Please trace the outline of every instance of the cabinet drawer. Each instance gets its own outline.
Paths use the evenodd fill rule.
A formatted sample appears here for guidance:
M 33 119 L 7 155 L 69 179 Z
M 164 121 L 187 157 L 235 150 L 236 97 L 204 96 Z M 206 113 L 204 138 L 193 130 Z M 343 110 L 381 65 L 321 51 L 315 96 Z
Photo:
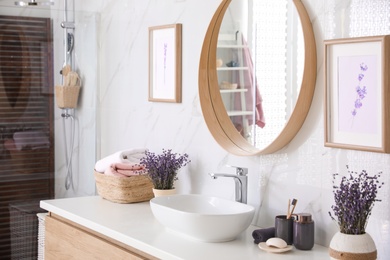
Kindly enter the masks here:
M 130 250 L 119 245 L 112 241 L 94 233 L 93 231 L 89 231 L 85 228 L 82 228 L 67 221 L 65 221 L 49 216 L 45 218 L 45 260 L 58 260 L 81 259 L 86 260 L 91 259 L 120 259 L 141 260 L 150 259 L 133 252 Z

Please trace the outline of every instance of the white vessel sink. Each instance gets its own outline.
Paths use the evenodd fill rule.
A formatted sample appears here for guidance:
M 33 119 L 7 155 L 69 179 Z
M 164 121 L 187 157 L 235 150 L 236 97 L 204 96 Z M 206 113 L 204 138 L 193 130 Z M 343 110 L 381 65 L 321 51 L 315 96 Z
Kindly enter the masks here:
M 254 207 L 249 205 L 219 198 L 193 194 L 185 195 L 178 195 L 166 196 L 153 198 L 150 202 L 152 211 L 157 220 L 166 227 L 194 239 L 206 242 L 224 242 L 234 240 L 240 233 L 248 228 L 254 216 Z

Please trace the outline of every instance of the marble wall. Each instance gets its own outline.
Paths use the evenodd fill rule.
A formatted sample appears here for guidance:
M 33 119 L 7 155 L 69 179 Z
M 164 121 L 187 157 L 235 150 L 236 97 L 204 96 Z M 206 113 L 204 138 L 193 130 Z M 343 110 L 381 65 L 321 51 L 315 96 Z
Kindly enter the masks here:
M 257 208 L 254 224 L 261 226 L 271 226 L 275 215 L 285 213 L 289 198 L 298 198 L 297 212 L 311 212 L 316 223 L 316 242 L 326 246 L 338 228 L 331 220 L 328 213 L 333 202 L 332 191 L 332 174 L 337 172 L 346 173 L 346 165 L 357 171 L 364 169 L 373 174 L 382 171 L 385 184 L 378 195 L 382 200 L 374 209 L 366 230 L 373 236 L 378 248 L 380 259 L 387 259 L 390 255 L 390 249 L 386 246 L 390 241 L 389 225 L 390 217 L 389 195 L 390 189 L 390 155 L 384 154 L 329 148 L 324 147 L 323 96 L 324 89 L 323 40 L 337 38 L 363 35 L 354 24 L 363 27 L 367 24 L 376 23 L 363 30 L 366 35 L 390 34 L 389 15 L 390 7 L 386 0 L 357 0 L 351 1 L 303 0 L 312 20 L 318 48 L 318 76 L 313 104 L 306 121 L 301 130 L 291 143 L 278 153 L 264 156 L 238 157 L 225 152 L 212 138 L 202 117 L 198 93 L 198 66 L 204 36 L 211 18 L 221 0 L 169 0 L 129 1 L 107 0 L 93 1 L 89 0 L 76 3 L 76 10 L 98 12 L 101 17 L 99 31 L 99 56 L 100 72 L 99 77 L 98 110 L 99 116 L 98 159 L 119 150 L 131 147 L 146 147 L 153 151 L 169 148 L 181 153 L 185 152 L 190 155 L 192 163 L 180 172 L 177 187 L 180 193 L 201 193 L 234 199 L 234 184 L 232 179 L 221 179 L 213 180 L 208 176 L 208 172 L 235 172 L 226 164 L 249 167 L 249 203 Z M 174 23 L 183 23 L 183 102 L 179 104 L 148 102 L 148 27 Z M 350 14 L 357 8 L 363 10 L 367 21 L 350 21 Z M 379 9 L 384 15 L 376 15 Z
M 303 0 L 312 21 L 316 37 L 318 58 L 318 74 L 314 99 L 308 116 L 301 130 L 291 143 L 278 153 L 263 156 L 239 157 L 225 152 L 212 138 L 203 119 L 198 96 L 198 68 L 203 39 L 210 20 L 221 0 L 85 0 L 76 2 L 76 62 L 85 82 L 80 109 L 77 113 L 78 125 L 76 158 L 78 186 L 72 191 L 64 191 L 63 153 L 56 164 L 57 172 L 56 193 L 58 197 L 89 195 L 94 193 L 92 170 L 95 160 L 120 150 L 135 147 L 145 147 L 157 152 L 164 148 L 170 148 L 179 153 L 189 153 L 192 163 L 180 172 L 177 187 L 180 193 L 199 193 L 234 199 L 234 180 L 221 178 L 214 180 L 207 176 L 209 172 L 234 172 L 227 164 L 249 168 L 249 182 L 248 203 L 257 207 L 254 224 L 265 227 L 273 225 L 273 216 L 285 213 L 289 198 L 298 198 L 296 212 L 311 212 L 316 223 L 316 242 L 327 247 L 338 226 L 330 219 L 328 213 L 333 202 L 332 191 L 332 173 L 346 173 L 346 165 L 357 171 L 365 169 L 371 174 L 383 171 L 382 180 L 386 183 L 377 195 L 382 200 L 375 207 L 366 230 L 373 236 L 378 248 L 379 259 L 388 259 L 390 255 L 389 243 L 390 239 L 390 155 L 385 154 L 329 148 L 324 147 L 323 99 L 324 95 L 323 41 L 329 39 L 365 35 L 390 34 L 390 4 L 385 0 Z M 183 102 L 179 104 L 148 102 L 148 27 L 174 23 L 183 23 Z M 58 113 L 56 119 L 57 128 L 56 141 L 61 144 L 61 119 Z M 360 19 L 350 19 L 351 13 L 364 12 Z M 62 61 L 58 58 L 57 67 Z M 59 147 L 56 154 L 62 153 Z

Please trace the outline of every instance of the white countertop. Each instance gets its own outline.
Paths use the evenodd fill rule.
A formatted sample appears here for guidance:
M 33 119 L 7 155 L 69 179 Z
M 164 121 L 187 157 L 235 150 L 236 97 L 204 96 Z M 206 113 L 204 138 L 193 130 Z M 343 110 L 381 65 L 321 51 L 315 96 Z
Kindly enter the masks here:
M 301 251 L 294 248 L 291 251 L 279 254 L 268 253 L 259 249 L 257 245 L 253 243 L 252 231 L 260 227 L 251 226 L 234 241 L 222 243 L 208 243 L 196 241 L 164 228 L 154 217 L 152 213 L 148 202 L 128 204 L 118 204 L 105 200 L 98 196 L 86 197 L 49 200 L 41 201 L 40 206 L 44 209 L 109 237 L 133 247 L 155 257 L 163 259 L 183 259 L 188 260 L 211 259 L 215 260 L 222 259 L 227 260 L 256 259 L 269 260 L 267 259 L 277 260 L 281 259 L 290 260 L 306 260 L 329 259 L 328 248 L 316 245 L 309 251 Z

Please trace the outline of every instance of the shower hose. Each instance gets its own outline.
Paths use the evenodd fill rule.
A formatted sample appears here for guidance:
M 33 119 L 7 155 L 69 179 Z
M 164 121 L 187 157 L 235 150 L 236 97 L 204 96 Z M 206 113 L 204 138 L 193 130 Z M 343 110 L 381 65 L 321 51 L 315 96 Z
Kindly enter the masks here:
M 67 166 L 66 172 L 65 187 L 67 191 L 71 186 L 73 190 L 74 188 L 73 180 L 72 167 L 72 162 L 74 145 L 75 125 L 74 118 L 66 109 L 61 115 L 63 118 L 63 127 L 65 147 L 66 166 Z M 71 118 L 71 121 L 70 145 L 70 149 L 68 149 L 67 134 L 65 124 L 65 119 Z

